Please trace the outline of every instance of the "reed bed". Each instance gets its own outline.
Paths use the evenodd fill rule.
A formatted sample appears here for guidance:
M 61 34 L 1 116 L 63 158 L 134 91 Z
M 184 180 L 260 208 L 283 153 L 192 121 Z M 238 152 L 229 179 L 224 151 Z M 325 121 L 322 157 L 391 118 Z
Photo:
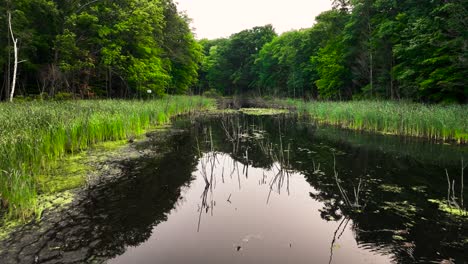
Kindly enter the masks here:
M 62 158 L 66 155 L 76 153 L 86 149 L 98 142 L 127 139 L 142 133 L 146 129 L 159 124 L 167 123 L 172 116 L 210 108 L 214 105 L 212 100 L 200 97 L 173 96 L 163 99 L 143 101 L 103 100 L 55 102 L 0 103 L 0 213 L 11 219 L 27 219 L 35 213 L 38 191 L 36 176 L 42 173 L 46 173 L 52 163 Z
M 325 123 L 340 126 L 346 128 L 388 134 L 426 138 L 438 141 L 447 142 L 456 142 L 460 144 L 466 144 L 468 141 L 468 106 L 464 105 L 429 105 L 407 102 L 381 101 L 362 101 L 340 102 L 306 102 L 298 100 L 284 100 L 283 103 L 296 108 L 298 112 L 312 117 L 320 123 Z

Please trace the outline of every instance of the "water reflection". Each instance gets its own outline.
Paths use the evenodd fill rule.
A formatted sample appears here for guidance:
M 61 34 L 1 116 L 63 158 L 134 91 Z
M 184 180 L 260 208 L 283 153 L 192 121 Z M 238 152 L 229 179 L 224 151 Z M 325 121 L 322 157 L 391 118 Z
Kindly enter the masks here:
M 193 148 L 193 139 L 187 134 L 159 133 L 148 141 L 136 146 L 139 152 L 146 153 L 135 158 L 127 157 L 133 153 L 124 153 L 110 164 L 101 164 L 114 170 L 104 170 L 103 182 L 86 190 L 70 209 L 59 214 L 50 215 L 46 214 L 44 220 L 40 223 L 32 223 L 15 232 L 9 240 L 0 242 L 0 263 L 100 263 L 119 255 L 123 254 L 128 246 L 137 246 L 151 237 L 153 227 L 167 220 L 167 213 L 182 202 L 179 200 L 181 189 L 192 181 L 191 174 L 197 165 L 197 156 Z
M 466 216 L 451 215 L 439 209 L 439 204 L 432 202 L 449 200 L 460 205 L 462 197 L 467 197 L 467 190 L 461 190 L 460 159 L 468 160 L 466 148 L 432 144 L 405 139 L 364 134 L 313 125 L 308 121 L 289 116 L 258 117 L 239 115 L 224 115 L 215 117 L 203 117 L 198 120 L 181 119 L 175 122 L 175 126 L 184 130 L 178 133 L 152 137 L 156 142 L 139 146 L 139 150 L 145 153 L 144 157 L 123 159 L 116 164 L 122 171 L 122 176 L 94 188 L 70 211 L 56 219 L 49 219 L 46 228 L 29 227 L 18 232 L 13 240 L 0 244 L 9 251 L 0 253 L 0 257 L 13 263 L 37 258 L 39 263 L 70 262 L 153 263 L 322 263 L 389 263 L 438 262 L 448 260 L 464 263 L 467 259 L 468 227 Z M 448 195 L 446 171 L 449 176 L 450 191 Z M 37 239 L 29 245 L 31 235 Z
M 446 169 L 453 175 L 460 174 L 460 160 L 466 159 L 466 148 L 442 145 L 433 145 L 396 137 L 386 137 L 354 133 L 328 128 L 318 128 L 296 119 L 283 116 L 269 118 L 226 116 L 221 121 L 221 132 L 212 134 L 227 135 L 228 142 L 235 142 L 229 149 L 222 139 L 215 139 L 217 148 L 243 164 L 270 170 L 277 166 L 272 182 L 284 186 L 288 186 L 288 171 L 301 172 L 314 189 L 309 196 L 321 203 L 321 218 L 327 221 L 343 221 L 342 218 L 354 220 L 348 224 L 355 233 L 357 242 L 363 246 L 383 254 L 391 253 L 393 260 L 402 263 L 418 261 L 439 261 L 453 259 L 464 261 L 467 248 L 467 231 L 466 218 L 454 216 L 442 211 L 430 199 L 443 200 L 447 193 L 445 174 Z M 383 151 L 375 146 L 380 138 L 388 150 Z M 335 134 L 343 135 L 353 134 L 351 142 L 345 137 L 336 140 Z M 218 120 L 211 122 L 204 122 L 215 132 Z M 455 178 L 456 186 L 460 186 L 460 178 Z M 466 189 L 458 197 L 466 196 Z M 328 134 L 323 131 L 340 131 Z M 401 145 L 403 139 L 407 144 Z M 442 155 L 446 159 L 439 159 Z
M 268 261 L 281 264 L 277 253 L 270 248 L 272 259 L 260 258 L 261 253 L 234 242 L 236 238 L 227 236 L 225 229 L 219 230 L 212 228 L 220 223 L 230 223 L 225 228 L 236 234 L 242 233 L 247 225 L 242 221 L 247 219 L 251 221 L 266 215 L 263 225 L 283 236 L 293 236 L 290 230 L 282 224 L 296 218 L 303 220 L 296 224 L 304 230 L 313 227 L 311 234 L 292 243 L 282 241 L 283 245 L 301 244 L 314 246 L 328 244 L 328 250 L 308 251 L 313 253 L 296 252 L 293 257 L 284 252 L 290 262 L 297 263 L 307 262 L 311 259 L 321 259 L 325 262 L 348 263 L 365 261 L 353 259 L 353 252 L 377 262 L 391 260 L 402 263 L 422 261 L 439 261 L 450 259 L 464 260 L 466 232 L 465 220 L 448 215 L 429 202 L 427 198 L 444 196 L 443 180 L 438 173 L 446 168 L 453 172 L 457 170 L 453 161 L 423 163 L 424 152 L 415 160 L 408 155 L 415 151 L 415 143 L 408 146 L 411 151 L 404 150 L 395 156 L 395 150 L 384 152 L 372 146 L 355 145 L 343 140 L 334 141 L 320 133 L 321 129 L 292 118 L 282 116 L 266 118 L 227 115 L 210 120 L 203 120 L 191 131 L 194 137 L 203 139 L 204 144 L 197 145 L 201 157 L 196 175 L 205 180 L 197 193 L 196 181 L 185 194 L 185 200 L 190 201 L 194 191 L 198 199 L 197 205 L 184 205 L 177 211 L 186 216 L 197 209 L 197 234 L 185 233 L 183 239 L 194 236 L 206 244 L 196 246 L 201 250 L 217 249 L 221 262 L 232 257 L 230 250 L 247 253 L 242 259 L 234 259 L 231 263 L 242 262 Z M 176 233 L 179 228 L 172 225 L 170 220 L 155 229 L 153 237 Z M 172 259 L 194 262 L 204 259 L 186 252 L 182 259 L 162 251 L 155 255 L 166 256 L 168 261 Z M 300 213 L 296 213 L 280 208 L 266 212 L 262 209 L 289 200 L 288 208 L 296 208 Z M 336 225 L 328 231 L 328 239 L 319 239 L 313 235 L 325 224 Z M 449 147 L 436 147 L 454 156 L 463 157 L 466 152 Z M 246 210 L 251 214 L 241 216 L 224 211 L 233 206 L 235 211 Z M 231 241 L 233 245 L 220 248 L 206 241 L 226 242 Z M 249 237 L 265 237 L 265 233 L 259 232 L 257 228 Z M 308 211 L 311 207 L 313 212 L 319 212 L 320 219 L 314 216 L 308 219 Z M 314 200 L 303 201 L 296 196 L 305 193 Z M 157 248 L 165 246 L 153 241 L 148 243 Z M 394 138 L 395 142 L 385 142 L 388 146 L 398 144 L 399 138 Z M 188 249 L 195 246 L 184 242 L 181 248 Z M 279 242 L 273 238 L 268 238 L 269 242 Z M 329 252 L 326 262 L 323 252 Z M 433 230 L 430 235 L 426 232 L 429 227 Z M 127 253 L 121 258 L 129 261 Z M 239 198 L 246 203 L 239 205 Z M 178 218 L 177 214 L 172 213 L 171 217 Z M 224 219 L 225 215 L 230 215 L 230 219 Z

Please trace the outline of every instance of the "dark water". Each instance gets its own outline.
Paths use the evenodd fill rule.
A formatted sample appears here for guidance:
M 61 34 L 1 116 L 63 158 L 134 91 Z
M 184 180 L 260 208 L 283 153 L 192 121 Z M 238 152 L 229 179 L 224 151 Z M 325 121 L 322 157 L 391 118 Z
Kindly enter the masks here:
M 236 115 L 182 119 L 175 122 L 178 133 L 167 134 L 162 140 L 149 141 L 137 146 L 145 155 L 119 162 L 123 176 L 91 189 L 85 198 L 70 212 L 44 231 L 30 232 L 19 236 L 41 236 L 20 250 L 14 238 L 7 245 L 12 249 L 0 256 L 11 262 L 34 259 L 39 263 L 95 263 L 107 261 L 111 263 L 441 263 L 468 263 L 468 216 L 450 214 L 439 209 L 439 205 L 428 200 L 447 200 L 448 187 L 446 169 L 455 192 L 449 197 L 461 206 L 462 197 L 468 197 L 467 190 L 461 191 L 461 159 L 468 160 L 466 147 L 433 144 L 420 140 L 365 134 L 325 127 L 317 127 L 310 122 L 287 116 L 260 117 Z

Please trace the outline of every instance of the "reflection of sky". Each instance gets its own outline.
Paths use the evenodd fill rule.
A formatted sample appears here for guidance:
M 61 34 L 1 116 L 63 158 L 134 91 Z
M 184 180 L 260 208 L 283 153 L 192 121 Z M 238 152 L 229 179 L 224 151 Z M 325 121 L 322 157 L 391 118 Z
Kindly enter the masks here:
M 315 17 L 322 12 L 331 8 L 331 0 L 259 0 L 177 0 L 179 11 L 186 11 L 189 17 L 193 19 L 192 25 L 196 30 L 197 39 L 205 38 L 214 39 L 212 38 L 226 37 L 239 31 L 257 26 L 262 26 L 268 24 L 272 24 L 279 33 L 293 29 L 307 28 L 312 26 Z
M 278 188 L 277 167 L 269 171 L 259 168 L 249 168 L 247 177 L 243 165 L 234 161 L 227 154 L 219 154 L 213 170 L 213 189 L 208 192 L 206 201 L 209 207 L 202 212 L 199 233 L 197 229 L 205 184 L 202 171 L 206 169 L 207 175 L 211 175 L 211 167 L 208 161 L 205 167 L 201 165 L 206 158 L 202 158 L 195 173 L 196 179 L 182 193 L 182 200 L 169 215 L 167 221 L 156 226 L 150 239 L 136 248 L 128 248 L 126 253 L 109 263 L 151 263 L 155 260 L 160 263 L 328 263 L 332 238 L 340 222 L 326 222 L 319 215 L 323 204 L 311 198 L 309 193 L 315 191 L 300 173 L 285 174 L 282 180 L 284 184 Z M 389 263 L 388 256 L 380 256 L 368 250 L 359 248 L 354 238 L 350 221 L 343 234 L 333 248 L 333 263 Z M 270 186 L 274 186 L 268 204 L 267 199 L 270 192 Z M 237 246 L 242 247 L 238 253 Z

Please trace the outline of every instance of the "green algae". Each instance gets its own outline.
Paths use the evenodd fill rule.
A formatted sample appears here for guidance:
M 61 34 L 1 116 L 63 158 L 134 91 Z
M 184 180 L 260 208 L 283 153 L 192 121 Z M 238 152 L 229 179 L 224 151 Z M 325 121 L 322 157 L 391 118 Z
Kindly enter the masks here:
M 52 193 L 39 195 L 37 199 L 36 207 L 34 208 L 35 220 L 39 222 L 43 213 L 47 210 L 56 210 L 61 209 L 66 207 L 73 202 L 74 193 L 70 191 L 63 191 L 59 193 L 50 194 Z M 0 240 L 7 239 L 16 229 L 20 227 L 26 223 L 23 219 L 3 219 L 3 222 L 0 222 Z
M 415 206 L 407 201 L 399 202 L 391 202 L 387 201 L 382 204 L 384 204 L 381 208 L 388 211 L 391 211 L 396 214 L 406 218 L 411 219 L 413 218 L 417 210 L 416 206 Z
M 101 142 L 94 145 L 90 148 L 77 153 L 72 153 L 65 155 L 62 159 L 48 163 L 45 173 L 35 176 L 36 185 L 39 193 L 32 208 L 35 221 L 40 221 L 44 212 L 48 210 L 57 210 L 66 207 L 72 203 L 75 197 L 75 190 L 86 185 L 90 179 L 91 175 L 95 174 L 97 164 L 106 162 L 119 154 L 124 147 L 128 146 L 130 142 L 136 142 L 145 138 L 145 134 L 151 131 L 166 131 L 172 127 L 171 122 L 165 122 L 164 124 L 154 125 L 147 129 L 142 130 L 140 134 L 132 136 L 125 140 L 109 141 Z M 15 229 L 33 220 L 32 218 L 25 218 L 21 219 L 4 216 L 0 217 L 0 240 L 7 238 Z
M 399 235 L 393 235 L 392 237 L 393 239 L 398 241 L 402 241 L 407 240 L 405 238 Z
M 88 173 L 90 173 L 93 169 L 93 164 L 107 160 L 111 156 L 113 152 L 119 149 L 127 144 L 128 140 L 121 140 L 117 141 L 110 141 L 99 143 L 94 146 L 90 149 L 76 154 L 66 156 L 62 160 L 53 162 L 46 174 L 43 174 L 36 176 L 36 180 L 38 187 L 39 193 L 44 194 L 53 194 L 77 188 L 83 186 L 86 182 Z
M 85 185 L 89 177 L 95 170 L 96 164 L 110 159 L 118 151 L 128 144 L 128 140 L 121 140 L 117 141 L 109 141 L 96 144 L 88 150 L 77 153 L 67 155 L 60 160 L 48 163 L 46 172 L 35 177 L 37 189 L 39 194 L 36 199 L 32 210 L 36 221 L 39 221 L 44 211 L 63 208 L 70 204 L 74 198 L 74 194 L 73 190 Z M 0 221 L 0 240 L 5 238 L 18 227 L 28 222 L 33 219 L 15 219 L 4 215 Z M 144 137 L 141 134 L 139 138 Z
M 412 191 L 420 193 L 425 193 L 427 188 L 426 186 L 414 186 L 410 188 L 412 189 L 410 190 L 414 190 Z
M 241 108 L 239 111 L 244 114 L 249 115 L 261 116 L 268 115 L 276 115 L 289 113 L 289 110 L 285 109 L 281 109 L 265 108 Z
M 403 190 L 403 188 L 396 185 L 387 184 L 383 184 L 379 186 L 380 189 L 386 192 L 397 193 L 401 193 Z
M 235 114 L 239 113 L 239 110 L 228 108 L 226 109 L 213 109 L 207 112 L 206 113 L 210 115 L 214 115 L 231 114 Z
M 0 216 L 27 218 L 32 216 L 36 202 L 36 196 L 44 191 L 36 188 L 41 188 L 48 192 L 53 192 L 76 187 L 84 182 L 77 176 L 66 180 L 58 178 L 48 191 L 44 183 L 52 180 L 49 175 L 55 175 L 55 161 L 61 161 L 71 153 L 75 154 L 91 148 L 98 142 L 111 141 L 126 139 L 132 142 L 134 137 L 142 134 L 153 125 L 170 123 L 170 117 L 214 107 L 214 101 L 202 97 L 172 96 L 166 99 L 142 101 L 106 100 L 96 101 L 73 101 L 60 103 L 52 102 L 33 102 L 26 104 L 3 105 L 0 115 Z M 39 180 L 35 177 L 44 173 Z
M 446 213 L 457 216 L 468 216 L 468 211 L 461 208 L 459 208 L 447 205 L 447 203 L 443 201 L 435 199 L 428 199 L 429 202 L 434 203 L 439 205 L 439 210 L 440 210 Z
M 38 199 L 38 207 L 36 210 L 36 220 L 39 221 L 42 215 L 45 210 L 52 210 L 64 208 L 68 205 L 72 203 L 75 195 L 72 191 L 64 191 L 59 193 L 53 194 L 48 194 L 40 195 Z
M 9 237 L 12 232 L 18 227 L 24 224 L 25 223 L 18 219 L 14 220 L 11 220 L 7 221 L 1 225 L 0 230 L 0 240 L 3 240 Z M 1 249 L 0 251 L 1 253 Z

